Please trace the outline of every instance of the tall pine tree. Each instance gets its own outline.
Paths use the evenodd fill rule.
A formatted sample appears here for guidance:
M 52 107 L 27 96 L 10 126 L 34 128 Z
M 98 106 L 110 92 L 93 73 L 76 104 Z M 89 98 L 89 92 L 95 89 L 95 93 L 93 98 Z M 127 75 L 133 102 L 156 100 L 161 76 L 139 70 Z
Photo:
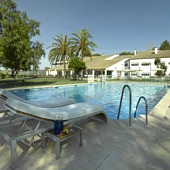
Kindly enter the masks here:
M 169 44 L 168 40 L 166 40 L 162 42 L 160 47 L 159 50 L 170 50 L 170 42 Z

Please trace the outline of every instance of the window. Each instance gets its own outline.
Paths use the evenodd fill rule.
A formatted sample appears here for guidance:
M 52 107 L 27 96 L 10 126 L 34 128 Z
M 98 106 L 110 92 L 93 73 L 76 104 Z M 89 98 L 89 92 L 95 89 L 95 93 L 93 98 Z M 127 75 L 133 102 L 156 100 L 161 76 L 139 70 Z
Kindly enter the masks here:
M 131 73 L 131 76 L 137 76 L 137 73 Z
M 152 64 L 150 63 L 143 63 L 140 65 L 145 66 L 150 66 Z
M 150 73 L 142 73 L 142 76 L 150 76 Z
M 139 63 L 131 63 L 131 66 L 139 66 Z

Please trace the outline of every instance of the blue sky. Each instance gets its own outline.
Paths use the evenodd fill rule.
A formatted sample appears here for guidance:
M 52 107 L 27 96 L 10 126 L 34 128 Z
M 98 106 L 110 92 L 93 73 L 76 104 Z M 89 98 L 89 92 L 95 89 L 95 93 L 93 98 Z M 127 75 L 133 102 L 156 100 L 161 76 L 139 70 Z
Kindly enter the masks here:
M 87 29 L 93 37 L 93 41 L 97 44 L 98 48 L 95 49 L 95 53 L 108 54 L 116 54 L 124 51 L 133 52 L 135 48 L 138 51 L 144 51 L 148 49 L 148 47 L 159 47 L 162 42 L 166 39 L 170 42 L 170 9 L 169 11 L 170 4 L 170 0 L 14 0 L 17 4 L 17 9 L 21 11 L 25 11 L 30 19 L 33 19 L 41 23 L 40 27 L 41 35 L 35 38 L 39 41 L 44 44 L 44 48 L 46 52 L 46 57 L 42 59 L 40 68 L 43 69 L 47 66 L 50 66 L 48 58 L 49 49 L 46 48 L 54 42 L 53 38 L 60 34 L 67 35 L 71 38 L 72 37 L 72 33 L 82 29 Z

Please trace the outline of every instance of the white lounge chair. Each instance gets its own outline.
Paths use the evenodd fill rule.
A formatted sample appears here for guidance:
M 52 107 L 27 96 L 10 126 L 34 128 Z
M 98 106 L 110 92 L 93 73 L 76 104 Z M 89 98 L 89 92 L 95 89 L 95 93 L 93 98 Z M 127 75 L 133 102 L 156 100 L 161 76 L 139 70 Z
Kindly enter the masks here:
M 39 107 L 29 103 L 10 98 L 8 98 L 5 102 L 5 107 L 13 113 L 17 115 L 21 115 L 26 118 L 22 122 L 24 123 L 18 124 L 18 122 L 13 122 L 5 127 L 0 128 L 0 137 L 4 140 L 11 146 L 11 168 L 14 169 L 17 167 L 17 164 L 26 153 L 30 147 L 35 145 L 34 138 L 35 135 L 44 134 L 49 137 L 48 135 L 48 131 L 52 130 L 54 128 L 53 121 L 56 120 L 56 116 L 61 116 L 64 121 L 70 120 L 72 121 L 76 121 L 84 118 L 88 118 L 91 117 L 96 119 L 101 120 L 107 123 L 107 117 L 104 111 L 103 110 L 103 105 L 88 102 L 84 102 L 80 103 L 72 104 L 65 106 L 53 108 L 45 108 Z M 17 152 L 16 150 L 17 144 L 22 146 L 23 150 L 23 152 L 19 158 L 17 158 Z M 56 158 L 59 158 L 60 154 L 60 149 L 59 144 L 57 144 L 56 151 Z M 17 134 L 12 131 L 17 131 L 15 130 L 18 129 L 18 130 Z M 14 123 L 15 129 L 13 127 L 12 123 Z M 27 142 L 30 137 L 31 141 Z M 39 140 L 43 141 L 45 140 L 41 139 Z M 44 135 L 42 135 L 42 136 L 44 139 Z M 37 121 L 37 123 L 33 122 Z M 57 139 L 53 139 L 54 141 Z M 27 118 L 30 117 L 29 119 Z M 27 124 L 25 123 L 28 122 Z
M 103 119 L 106 123 L 107 121 L 107 117 L 104 111 L 103 110 L 103 105 L 93 103 L 89 102 L 85 102 L 72 104 L 60 107 L 50 108 L 44 108 L 40 107 L 21 101 L 10 98 L 8 98 L 5 102 L 5 107 L 12 112 L 16 114 L 23 115 L 29 117 L 31 117 L 37 119 L 43 119 L 48 121 L 52 120 L 56 120 L 56 116 L 58 116 L 62 117 L 63 120 L 78 120 L 84 118 L 95 116 L 96 117 L 97 116 L 100 118 L 98 119 Z

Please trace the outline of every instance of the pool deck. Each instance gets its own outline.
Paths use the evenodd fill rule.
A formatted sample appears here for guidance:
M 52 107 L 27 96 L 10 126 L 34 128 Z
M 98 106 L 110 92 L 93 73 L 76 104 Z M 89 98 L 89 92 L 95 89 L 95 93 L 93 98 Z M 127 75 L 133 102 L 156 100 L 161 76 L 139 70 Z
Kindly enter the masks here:
M 128 120 L 109 120 L 108 125 L 94 120 L 86 120 L 77 123 L 83 128 L 83 139 L 84 145 L 79 148 L 79 137 L 75 136 L 69 139 L 67 143 L 63 145 L 60 161 L 55 159 L 54 144 L 51 140 L 43 150 L 39 145 L 33 148 L 31 148 L 23 159 L 18 165 L 17 170 L 66 170 L 169 170 L 170 166 L 170 107 L 169 109 L 170 101 L 170 90 L 156 106 L 149 115 L 149 126 L 145 126 L 145 117 L 143 116 L 137 119 L 132 119 L 132 128 L 128 128 Z M 9 146 L 4 144 L 0 148 L 0 169 L 6 170 L 10 170 L 10 150 Z

